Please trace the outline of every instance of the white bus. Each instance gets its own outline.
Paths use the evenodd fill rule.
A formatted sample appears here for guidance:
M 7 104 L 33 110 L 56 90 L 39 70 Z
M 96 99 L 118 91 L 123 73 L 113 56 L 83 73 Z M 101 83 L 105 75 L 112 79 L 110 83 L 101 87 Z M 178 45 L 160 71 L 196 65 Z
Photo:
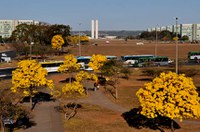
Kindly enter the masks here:
M 40 62 L 41 66 L 45 69 L 46 69 L 48 73 L 51 72 L 57 72 L 60 65 L 64 63 L 64 61 L 48 61 L 46 62 Z
M 76 56 L 77 62 L 77 63 L 81 65 L 81 69 L 84 70 L 85 70 L 89 71 L 94 70 L 88 66 L 88 62 L 89 63 L 91 58 L 93 57 L 90 56 L 78 56 L 77 58 Z
M 188 52 L 188 57 L 189 61 L 193 61 L 199 63 L 200 63 L 200 51 L 190 51 L 192 52 Z
M 107 60 L 117 60 L 118 59 L 117 56 L 106 56 Z

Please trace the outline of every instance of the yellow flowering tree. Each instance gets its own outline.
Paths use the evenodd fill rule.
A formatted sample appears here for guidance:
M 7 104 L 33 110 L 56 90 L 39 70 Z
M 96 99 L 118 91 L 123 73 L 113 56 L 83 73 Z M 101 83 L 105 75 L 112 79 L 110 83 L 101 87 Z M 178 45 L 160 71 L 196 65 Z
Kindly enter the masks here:
M 32 106 L 32 98 L 38 91 L 38 87 L 42 86 L 46 86 L 52 90 L 54 86 L 52 80 L 48 80 L 46 77 L 47 75 L 47 71 L 43 68 L 42 68 L 40 64 L 35 61 L 37 60 L 24 60 L 19 62 L 17 67 L 12 73 L 12 82 L 13 86 L 11 87 L 11 91 L 15 93 L 18 92 L 22 92 L 24 96 L 30 96 L 30 102 Z
M 74 36 L 70 36 L 67 38 L 70 44 L 72 44 L 74 46 L 79 43 L 79 36 L 77 35 L 72 35 Z M 89 42 L 89 37 L 85 35 L 84 36 L 80 36 L 80 42 L 85 42 L 83 43 L 88 42 Z
M 71 74 L 74 72 L 78 71 L 80 68 L 80 64 L 77 64 L 77 59 L 73 56 L 75 55 L 70 54 L 68 55 L 66 55 L 65 58 L 64 63 L 61 65 L 60 66 L 58 70 L 59 72 L 64 73 L 69 73 L 70 74 L 70 83 L 71 81 L 72 75 Z
M 52 48 L 58 50 L 60 50 L 61 49 L 63 44 L 65 43 L 63 37 L 62 39 L 62 35 L 56 35 L 54 36 L 53 37 L 51 41 L 52 47 Z
M 92 59 L 91 57 L 89 64 L 88 62 L 89 67 L 91 67 L 94 71 L 98 72 L 103 65 L 104 65 L 107 60 L 106 56 L 100 54 L 94 55 L 96 54 L 92 55 Z
M 83 42 L 89 42 L 89 37 L 85 35 L 80 37 L 82 43 Z
M 198 94 L 191 78 L 185 77 L 185 75 L 184 74 L 176 75 L 178 74 L 171 72 L 167 72 L 169 73 L 161 73 L 160 76 L 155 78 L 152 82 L 148 83 L 145 84 L 145 88 L 140 88 L 137 92 L 136 94 L 142 107 L 141 114 L 149 118 L 154 118 L 158 116 L 158 115 L 166 117 L 168 117 L 172 120 L 171 125 L 171 129 L 173 132 L 173 119 L 177 118 L 181 120 L 187 118 L 195 118 L 195 119 L 200 117 L 200 99 L 198 96 Z

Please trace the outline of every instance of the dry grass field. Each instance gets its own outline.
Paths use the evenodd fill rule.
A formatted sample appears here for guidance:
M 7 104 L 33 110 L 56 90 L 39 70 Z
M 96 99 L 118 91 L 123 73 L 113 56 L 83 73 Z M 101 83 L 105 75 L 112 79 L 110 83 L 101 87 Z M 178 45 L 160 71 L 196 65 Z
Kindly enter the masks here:
M 155 131 L 155 130 L 144 128 L 140 129 L 132 128 L 134 127 L 129 127 L 119 113 L 112 112 L 108 115 L 105 108 L 102 112 L 96 111 L 95 118 L 88 116 L 93 114 L 93 112 L 85 111 L 81 111 L 75 118 L 68 122 L 66 122 L 66 129 L 68 128 L 75 131 L 79 131 L 83 130 L 90 131 L 122 131 L 126 132 L 133 131 L 133 132 L 138 131 L 144 131 L 148 132 L 151 131 Z M 144 41 L 144 45 L 135 45 L 139 41 L 135 40 L 126 42 L 123 40 L 111 40 L 109 44 L 105 44 L 105 40 L 101 40 L 97 41 L 93 41 L 88 45 L 81 45 L 81 51 L 82 55 L 88 55 L 97 54 L 121 56 L 123 55 L 140 54 L 155 54 L 155 48 L 156 44 L 152 42 Z M 109 99 L 114 102 L 128 109 L 137 108 L 139 105 L 137 98 L 135 94 L 138 89 L 144 86 L 144 82 L 148 82 L 153 78 L 146 76 L 142 73 L 143 68 L 137 69 L 139 68 L 131 68 L 132 74 L 128 80 L 125 79 L 121 79 L 119 85 L 118 84 L 119 99 L 115 100 L 111 94 L 102 90 Z M 176 47 L 175 43 L 157 43 L 157 55 L 163 56 L 167 56 L 172 59 L 175 59 Z M 178 44 L 179 54 L 179 60 L 183 61 L 187 60 L 187 53 L 190 51 L 195 51 L 200 50 L 200 44 Z M 176 130 L 178 132 L 182 132 L 199 131 L 200 126 L 195 123 L 188 122 L 178 122 L 181 128 Z M 200 82 L 199 84 L 200 74 L 200 66 L 186 66 L 180 65 L 179 68 L 180 71 L 184 70 L 193 69 L 198 70 L 198 74 L 193 77 L 194 82 L 197 87 L 200 88 Z M 74 55 L 79 55 L 79 47 L 71 48 L 71 53 L 76 54 Z M 84 128 L 81 124 L 82 129 L 78 129 L 79 127 L 71 123 L 77 122 L 81 122 L 84 124 Z M 94 43 L 98 44 L 98 46 L 91 45 Z M 106 116 L 100 121 L 99 121 L 102 117 L 102 116 Z M 112 120 L 114 115 L 116 120 Z M 165 129 L 167 131 L 171 131 L 166 129 Z
M 155 54 L 155 46 L 156 46 L 155 42 L 147 41 L 143 41 L 144 43 L 144 45 L 136 45 L 136 43 L 140 41 L 136 40 L 130 40 L 126 42 L 123 40 L 110 40 L 110 44 L 106 44 L 105 40 L 93 40 L 87 45 L 82 45 L 81 48 L 82 55 L 89 55 L 96 54 L 113 55 L 120 56 L 124 55 L 141 54 Z M 157 55 L 163 56 L 167 56 L 172 59 L 174 59 L 176 54 L 176 47 L 175 43 L 164 43 L 158 42 L 157 45 Z M 187 59 L 187 53 L 190 51 L 200 51 L 200 44 L 189 44 L 186 43 L 182 44 L 178 44 L 179 55 L 179 59 Z M 79 55 L 79 48 L 77 47 L 71 49 L 72 53 L 76 55 Z M 91 44 L 94 43 L 98 44 L 98 46 L 95 46 Z
M 139 131 L 143 132 L 160 131 L 158 130 L 153 130 L 148 128 L 144 128 L 138 129 L 134 127 L 130 127 L 122 116 L 122 113 L 115 112 L 99 106 L 95 106 L 90 104 L 82 104 L 84 108 L 78 110 L 78 114 L 73 118 L 68 121 L 64 119 L 63 120 L 65 124 L 65 130 L 72 132 L 112 132 L 116 131 L 125 132 L 135 132 Z M 81 46 L 81 54 L 84 55 L 100 54 L 107 55 L 113 55 L 118 56 L 136 54 L 155 54 L 155 43 L 148 41 L 144 41 L 144 45 L 136 45 L 137 40 L 130 40 L 126 42 L 123 40 L 110 40 L 109 44 L 104 43 L 107 40 L 92 40 L 89 44 Z M 135 94 L 138 89 L 144 86 L 144 82 L 148 82 L 153 78 L 148 76 L 147 76 L 142 73 L 143 68 L 131 68 L 132 74 L 129 79 L 120 79 L 120 83 L 118 85 L 119 98 L 116 101 L 111 94 L 105 91 L 104 87 L 101 87 L 102 92 L 113 102 L 130 110 L 133 108 L 138 108 L 139 106 L 138 100 Z M 172 59 L 175 59 L 175 43 L 157 43 L 157 54 L 163 56 L 167 56 Z M 200 44 L 178 44 L 179 52 L 179 60 L 187 60 L 187 53 L 190 51 L 195 51 L 200 50 Z M 198 132 L 200 129 L 200 120 L 194 120 L 198 122 L 178 122 L 181 128 L 174 131 L 181 132 Z M 200 65 L 196 66 L 186 66 L 180 65 L 179 69 L 181 70 L 194 69 L 198 70 L 198 74 L 192 77 L 197 88 L 200 89 Z M 52 75 L 48 76 L 55 81 L 57 87 L 64 86 L 59 81 L 64 79 L 65 75 L 54 74 L 56 75 Z M 0 88 L 11 87 L 10 80 L 2 80 L 0 83 Z M 74 47 L 70 47 L 70 52 L 75 55 L 79 56 L 79 47 L 78 46 Z M 64 59 L 64 56 L 55 56 L 50 59 Z M 92 45 L 94 43 L 98 44 L 98 46 Z M 171 130 L 165 129 L 167 132 Z

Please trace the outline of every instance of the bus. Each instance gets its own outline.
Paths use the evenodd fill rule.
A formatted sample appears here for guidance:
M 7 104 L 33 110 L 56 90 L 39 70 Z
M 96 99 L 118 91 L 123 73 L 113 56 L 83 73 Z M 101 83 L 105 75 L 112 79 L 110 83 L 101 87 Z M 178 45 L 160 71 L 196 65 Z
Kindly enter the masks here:
M 76 56 L 77 62 L 77 63 L 81 65 L 81 68 L 79 69 L 90 71 L 94 70 L 88 66 L 88 62 L 89 63 L 91 58 L 93 57 L 89 56 L 78 56 L 77 58 Z M 117 56 L 106 56 L 107 60 L 117 60 Z
M 190 51 L 192 52 L 188 52 L 188 57 L 189 61 L 194 61 L 198 63 L 200 63 L 200 51 Z
M 89 71 L 94 70 L 88 66 L 88 62 L 89 63 L 91 58 L 93 57 L 89 56 L 79 56 L 75 58 L 77 59 L 77 63 L 81 65 L 81 68 L 80 69 L 84 70 L 88 70 Z
M 117 56 L 106 56 L 107 60 L 117 60 L 118 59 Z
M 154 57 L 144 58 L 140 58 L 137 63 L 137 64 L 134 65 L 140 67 L 153 66 L 167 66 L 174 61 L 171 61 L 168 57 L 164 56 L 152 56 Z
M 136 66 L 134 65 L 138 64 L 138 60 L 141 59 L 148 59 L 154 57 L 154 55 L 149 55 L 151 54 L 147 55 L 129 55 L 121 56 L 121 58 L 124 64 L 130 66 Z
M 44 62 L 39 62 L 43 68 L 47 70 L 48 73 L 53 72 L 57 72 L 60 65 L 64 63 L 64 61 L 48 61 Z

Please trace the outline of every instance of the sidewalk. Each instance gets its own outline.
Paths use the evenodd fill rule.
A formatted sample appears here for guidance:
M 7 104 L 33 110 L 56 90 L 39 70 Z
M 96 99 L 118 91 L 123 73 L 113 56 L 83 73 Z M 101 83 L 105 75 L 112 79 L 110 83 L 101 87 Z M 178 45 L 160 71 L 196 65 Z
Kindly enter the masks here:
M 54 107 L 58 105 L 58 102 L 40 102 L 35 108 L 33 112 L 34 116 L 35 117 L 31 120 L 33 121 L 37 124 L 36 125 L 31 127 L 27 129 L 25 129 L 22 131 L 29 132 L 62 132 L 64 131 L 63 124 L 60 113 L 56 112 L 54 109 Z

